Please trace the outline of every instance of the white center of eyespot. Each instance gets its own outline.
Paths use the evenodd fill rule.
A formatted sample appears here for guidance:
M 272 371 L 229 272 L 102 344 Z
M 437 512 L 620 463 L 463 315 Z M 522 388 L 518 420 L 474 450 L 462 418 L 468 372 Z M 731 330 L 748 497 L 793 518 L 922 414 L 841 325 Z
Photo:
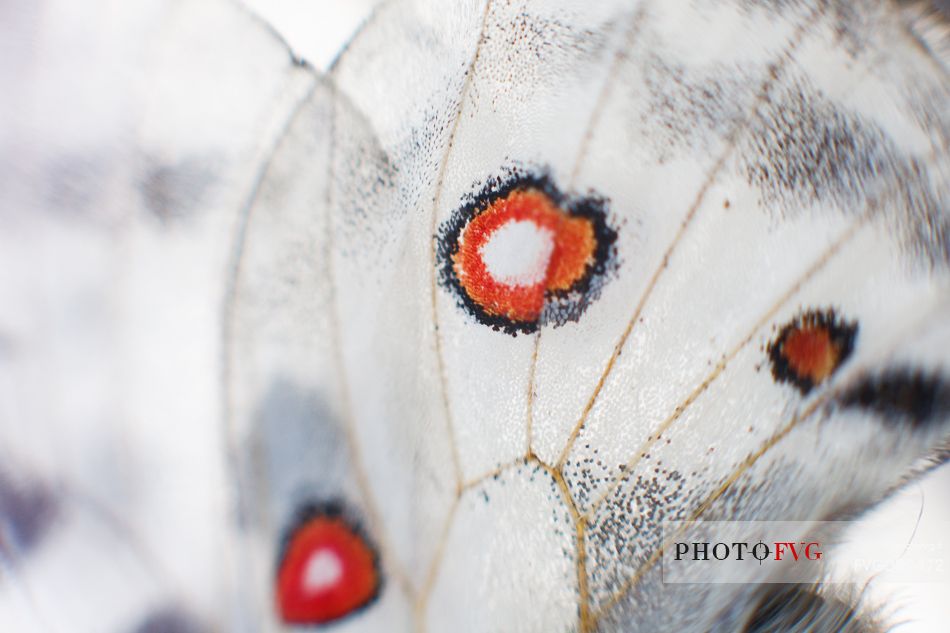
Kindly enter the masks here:
M 333 551 L 326 549 L 319 549 L 312 553 L 307 562 L 303 578 L 305 592 L 315 593 L 336 585 L 341 580 L 343 573 L 343 566 L 338 555 Z
M 554 236 L 552 231 L 541 227 L 531 221 L 512 221 L 503 225 L 493 232 L 481 249 L 480 254 L 488 272 L 497 282 L 511 286 L 533 286 L 545 280 L 549 261 L 554 248 Z

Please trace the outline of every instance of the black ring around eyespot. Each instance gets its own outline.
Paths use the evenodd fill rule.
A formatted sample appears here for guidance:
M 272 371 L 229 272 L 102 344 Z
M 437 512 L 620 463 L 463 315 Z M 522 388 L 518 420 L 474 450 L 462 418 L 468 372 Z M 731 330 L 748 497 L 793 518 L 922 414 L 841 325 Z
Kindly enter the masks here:
M 438 275 L 439 284 L 454 295 L 457 306 L 475 318 L 479 323 L 514 336 L 520 333 L 534 333 L 541 325 L 550 324 L 556 327 L 579 319 L 588 306 L 599 297 L 603 287 L 617 267 L 617 232 L 608 221 L 608 199 L 598 195 L 570 196 L 563 193 L 556 185 L 547 170 L 528 170 L 512 166 L 500 176 L 489 178 L 478 192 L 465 198 L 462 204 L 439 228 L 435 237 Z M 570 217 L 588 219 L 593 230 L 595 242 L 594 250 L 583 274 L 566 289 L 545 291 L 545 309 L 538 320 L 514 320 L 488 311 L 467 292 L 455 269 L 455 256 L 459 253 L 461 238 L 470 222 L 497 202 L 517 191 L 538 190 Z

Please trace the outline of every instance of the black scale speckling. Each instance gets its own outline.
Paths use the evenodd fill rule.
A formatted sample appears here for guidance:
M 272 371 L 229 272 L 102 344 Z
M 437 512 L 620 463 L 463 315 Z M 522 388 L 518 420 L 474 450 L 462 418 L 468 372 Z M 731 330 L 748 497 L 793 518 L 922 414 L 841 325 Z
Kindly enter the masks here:
M 759 81 L 768 70 L 755 65 L 729 66 L 711 64 L 701 70 L 667 63 L 653 54 L 645 54 L 638 64 L 647 86 L 651 107 L 640 117 L 629 123 L 640 130 L 635 136 L 652 138 L 651 146 L 660 163 L 665 162 L 675 147 L 687 147 L 705 157 L 736 130 L 740 131 L 729 163 L 759 192 L 760 206 L 769 213 L 787 218 L 818 206 L 857 215 L 872 207 L 872 215 L 886 223 L 906 255 L 915 263 L 946 268 L 950 263 L 950 217 L 945 213 L 950 191 L 928 177 L 927 158 L 905 153 L 876 122 L 835 100 L 789 65 L 768 90 L 749 119 Z M 819 23 L 831 24 L 835 39 L 853 58 L 861 58 L 867 35 L 867 20 L 841 2 L 824 7 Z M 941 107 L 950 93 L 942 92 L 925 98 L 921 95 L 908 105 L 920 108 L 916 115 L 933 135 L 941 132 Z M 779 3 L 800 12 L 813 7 L 814 3 L 791 0 Z M 774 2 L 751 2 L 747 5 L 762 5 L 771 12 Z M 861 64 L 874 64 L 871 60 L 861 59 Z
M 627 474 L 616 489 L 596 510 L 586 532 L 586 545 L 589 563 L 587 571 L 593 602 L 609 600 L 610 595 L 627 581 L 663 542 L 663 522 L 689 519 L 690 500 L 702 493 L 702 480 L 675 470 L 660 468 L 655 472 Z
M 532 14 L 530 4 L 506 2 L 493 4 L 491 15 L 485 26 L 480 53 L 472 71 L 477 80 L 471 83 L 471 99 L 477 104 L 488 104 L 495 110 L 499 100 L 514 93 L 523 97 L 529 97 L 552 82 L 560 83 L 578 78 L 583 79 L 584 73 L 602 57 L 607 41 L 607 33 L 614 24 L 607 23 L 588 28 L 574 26 L 572 17 L 568 14 L 562 19 L 545 15 Z M 491 87 L 490 91 L 484 91 L 485 86 Z
M 901 245 L 913 260 L 946 267 L 950 262 L 950 219 L 941 206 L 939 193 L 933 189 L 923 163 L 917 158 L 905 155 L 879 126 L 836 103 L 804 77 L 797 77 L 775 86 L 763 103 L 740 144 L 737 154 L 749 183 L 758 188 L 763 206 L 790 215 L 818 204 L 832 204 L 843 212 L 859 215 L 869 210 L 872 216 L 887 222 L 894 231 Z

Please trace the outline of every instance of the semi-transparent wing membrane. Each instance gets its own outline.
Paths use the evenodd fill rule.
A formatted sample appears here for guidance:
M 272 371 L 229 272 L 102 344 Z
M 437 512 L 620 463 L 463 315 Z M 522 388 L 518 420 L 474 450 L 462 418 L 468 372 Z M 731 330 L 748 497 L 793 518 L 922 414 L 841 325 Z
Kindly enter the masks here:
M 220 307 L 237 212 L 250 191 L 257 171 L 310 75 L 291 63 L 285 47 L 245 12 L 226 2 L 161 4 L 144 2 L 114 7 L 47 2 L 28 8 L 11 7 L 15 36 L 23 36 L 24 64 L 3 67 L 5 92 L 3 160 L 0 327 L 3 406 L 0 427 L 0 628 L 11 631 L 90 631 L 206 630 L 227 620 L 229 547 L 233 525 L 219 408 Z
M 934 435 L 883 422 L 873 405 L 852 405 L 839 421 L 836 402 L 859 377 L 887 371 L 919 320 L 928 329 L 946 312 L 946 132 L 934 94 L 947 94 L 946 75 L 935 53 L 916 45 L 905 15 L 873 2 L 854 10 L 836 4 L 800 3 L 778 9 L 745 3 L 660 4 L 588 8 L 496 2 L 468 6 L 445 31 L 422 2 L 382 10 L 341 60 L 333 79 L 372 122 L 400 193 L 389 209 L 436 241 L 430 263 L 415 242 L 418 298 L 399 300 L 432 326 L 433 338 L 419 355 L 432 397 L 445 401 L 444 424 L 463 484 L 459 508 L 478 495 L 492 508 L 486 483 L 533 465 L 549 476 L 553 512 L 564 503 L 576 538 L 568 556 L 577 567 L 575 625 L 584 630 L 608 623 L 643 629 L 712 626 L 725 602 L 754 597 L 729 588 L 684 596 L 694 606 L 687 621 L 669 610 L 654 566 L 662 520 L 710 512 L 715 516 L 828 518 L 874 501 L 931 449 Z M 479 274 L 509 275 L 537 238 L 529 232 L 491 242 L 476 217 L 502 213 L 517 190 L 539 190 L 574 216 L 589 193 L 605 200 L 614 267 L 570 312 L 557 311 L 572 300 L 546 287 L 546 308 L 534 314 L 527 295 L 512 304 Z M 775 364 L 780 331 L 816 321 L 850 346 L 817 375 Z M 830 476 L 815 466 L 816 478 L 796 475 L 812 458 L 796 440 L 807 429 L 828 443 L 826 464 L 838 464 L 863 485 L 823 493 L 816 483 Z M 430 43 L 449 63 L 413 62 L 379 53 L 381 39 Z M 482 590 L 480 603 L 494 609 L 508 577 L 536 580 L 513 565 Z M 443 623 L 440 608 L 453 609 L 438 567 L 429 616 Z M 868 443 L 890 446 L 889 468 L 861 464 Z M 737 497 L 732 487 L 765 474 L 776 483 Z M 851 434 L 835 424 L 862 415 L 863 429 Z M 459 509 L 448 514 L 446 532 L 452 544 Z M 516 539 L 518 520 L 499 516 Z M 492 258 L 507 247 L 508 269 Z M 464 572 L 478 576 L 489 556 Z M 388 109 L 375 106 L 381 94 L 391 95 Z M 403 233 L 378 250 L 397 249 Z M 466 242 L 479 243 L 477 255 L 466 254 Z M 445 39 L 462 22 L 465 36 Z M 354 311 L 373 305 L 360 297 Z M 367 343 L 362 355 L 382 351 Z M 535 283 L 528 269 L 520 284 Z M 430 310 L 424 292 L 435 292 Z

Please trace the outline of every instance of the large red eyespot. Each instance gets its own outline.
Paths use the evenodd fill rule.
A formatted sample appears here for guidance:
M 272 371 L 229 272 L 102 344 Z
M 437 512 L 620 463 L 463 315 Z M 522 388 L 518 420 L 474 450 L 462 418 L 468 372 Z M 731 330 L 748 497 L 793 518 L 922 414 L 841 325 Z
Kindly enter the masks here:
M 852 353 L 857 332 L 857 324 L 844 321 L 838 317 L 832 308 L 824 311 L 812 310 L 803 313 L 782 327 L 777 337 L 768 346 L 773 376 L 776 381 L 792 383 L 804 394 L 829 378 Z
M 455 292 L 461 306 L 482 323 L 512 334 L 533 331 L 542 323 L 560 324 L 577 319 L 591 301 L 598 295 L 613 252 L 616 233 L 606 224 L 605 201 L 595 197 L 569 199 L 558 191 L 548 177 L 527 175 L 514 170 L 506 180 L 490 181 L 483 191 L 466 203 L 439 229 L 438 246 L 442 284 Z
M 307 508 L 287 537 L 277 576 L 276 598 L 279 615 L 284 622 L 290 624 L 323 624 L 345 617 L 365 607 L 378 595 L 382 583 L 376 551 L 356 525 L 345 518 L 339 507 Z

